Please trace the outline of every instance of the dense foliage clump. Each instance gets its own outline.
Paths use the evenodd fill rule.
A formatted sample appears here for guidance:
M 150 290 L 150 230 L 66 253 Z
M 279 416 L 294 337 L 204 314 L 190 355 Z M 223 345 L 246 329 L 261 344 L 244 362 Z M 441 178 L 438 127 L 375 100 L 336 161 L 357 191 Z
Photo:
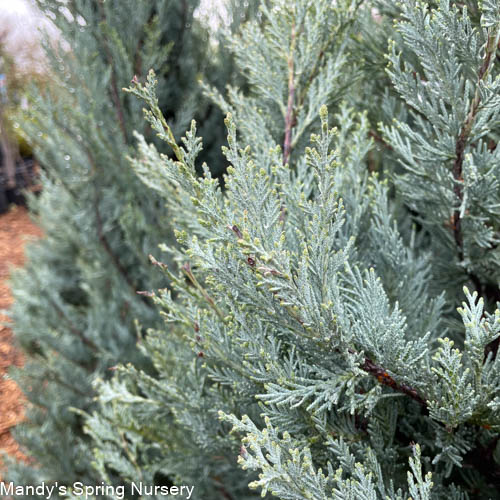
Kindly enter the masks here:
M 139 259 L 151 252 L 151 266 L 129 267 L 152 276 L 129 287 L 145 286 L 151 302 L 130 296 L 125 318 L 136 317 L 140 339 L 134 355 L 93 356 L 92 374 L 104 374 L 104 361 L 134 361 L 116 366 L 111 377 L 87 377 L 98 391 L 98 405 L 63 414 L 84 421 L 86 463 L 92 459 L 92 475 L 109 484 L 195 485 L 194 498 L 235 500 L 274 496 L 283 499 L 434 499 L 499 498 L 500 484 L 500 304 L 498 154 L 500 2 L 316 0 L 262 0 L 260 10 L 228 40 L 233 59 L 246 81 L 222 90 L 205 85 L 205 92 L 226 114 L 227 143 L 218 162 L 229 164 L 223 181 L 212 175 L 204 153 L 194 120 L 182 139 L 162 109 L 162 73 L 141 74 L 119 98 L 128 104 L 138 148 L 116 177 L 132 185 L 132 170 L 143 184 L 139 203 L 157 203 L 140 216 L 132 209 L 124 219 L 128 235 L 139 219 L 150 244 L 165 240 L 158 249 L 146 244 L 136 250 Z M 24 329 L 34 351 L 54 367 L 62 367 L 64 339 L 53 326 L 54 342 L 39 344 L 35 322 Z M 122 313 L 92 290 L 83 286 L 71 310 L 81 311 L 84 303 L 109 304 L 91 317 L 115 324 Z M 102 323 L 94 322 L 78 341 L 90 351 L 84 339 L 115 342 Z M 125 276 L 118 276 L 99 291 L 108 295 L 127 291 Z M 152 130 L 169 148 L 166 155 L 145 135 Z M 147 127 L 135 121 L 140 99 L 144 102 Z M 168 326 L 150 320 L 155 303 Z M 110 270 L 130 254 L 120 254 L 117 263 L 104 247 Z M 115 197 L 109 197 L 106 213 L 115 213 Z M 165 205 L 170 220 L 157 220 Z M 130 320 L 120 331 L 130 336 Z M 30 304 L 29 299 L 18 295 L 18 304 Z M 67 465 L 79 463 L 68 452 Z M 66 319 L 55 310 L 53 322 Z M 176 242 L 166 238 L 173 226 Z M 57 345 L 57 357 L 52 358 L 51 345 Z M 59 246 L 72 241 L 64 236 Z
M 225 96 L 211 93 L 226 113 L 227 144 L 223 153 L 229 164 L 224 191 L 206 168 L 202 179 L 194 173 L 202 146 L 194 122 L 182 142 L 176 141 L 155 100 L 155 75 L 129 89 L 147 103 L 146 119 L 171 148 L 174 158 L 162 156 L 141 137 L 133 168 L 146 185 L 162 195 L 173 216 L 178 246 L 164 245 L 165 259 L 177 262 L 178 271 L 162 263 L 157 251 L 153 262 L 168 275 L 172 286 L 152 294 L 168 322 L 168 330 L 151 330 L 142 348 L 157 370 L 153 376 L 129 366 L 120 368 L 112 381 L 100 385 L 101 410 L 87 419 L 87 431 L 95 438 L 97 465 L 103 476 L 113 470 L 130 482 L 139 471 L 152 481 L 159 474 L 177 484 L 194 484 L 198 498 L 249 498 L 259 495 L 286 499 L 369 498 L 499 498 L 500 362 L 497 352 L 500 332 L 498 253 L 497 117 L 500 110 L 496 57 L 500 31 L 498 2 L 378 2 L 274 0 L 262 4 L 260 17 L 244 25 L 231 44 L 237 63 L 248 79 L 248 93 L 231 87 Z M 124 450 L 119 435 L 134 445 Z
M 93 459 L 88 438 L 82 433 L 82 419 L 77 410 L 89 411 L 93 404 L 92 380 L 99 374 L 112 375 L 109 369 L 119 362 L 130 361 L 147 370 L 150 363 L 137 351 L 136 342 L 144 334 L 134 326 L 134 320 L 139 317 L 144 327 L 158 326 L 159 316 L 150 303 L 135 291 L 159 286 L 166 281 L 151 268 L 147 255 L 161 242 L 171 238 L 167 213 L 159 196 L 150 193 L 137 178 L 129 167 L 126 155 L 133 151 L 135 129 L 152 139 L 150 128 L 143 121 L 139 103 L 122 91 L 133 78 L 141 79 L 149 68 L 155 68 L 159 76 L 159 103 L 172 129 L 179 136 L 194 114 L 204 122 L 206 132 L 215 150 L 223 139 L 223 124 L 218 125 L 220 112 L 202 96 L 197 79 L 203 74 L 208 81 L 216 73 L 218 85 L 231 75 L 222 67 L 220 50 L 207 43 L 209 32 L 193 17 L 198 2 L 187 1 L 113 0 L 80 0 L 63 3 L 57 0 L 39 1 L 39 7 L 59 28 L 59 39 L 47 41 L 48 75 L 45 85 L 32 88 L 28 112 L 19 118 L 22 130 L 43 167 L 43 191 L 39 198 L 31 198 L 31 207 L 46 237 L 29 247 L 27 266 L 14 275 L 12 286 L 15 302 L 12 312 L 15 334 L 28 356 L 26 366 L 15 374 L 29 400 L 27 419 L 16 431 L 16 436 L 30 458 L 30 463 L 10 463 L 6 478 L 18 484 L 100 482 L 91 465 Z M 213 168 L 219 175 L 224 164 Z M 206 157 L 214 153 L 207 148 Z

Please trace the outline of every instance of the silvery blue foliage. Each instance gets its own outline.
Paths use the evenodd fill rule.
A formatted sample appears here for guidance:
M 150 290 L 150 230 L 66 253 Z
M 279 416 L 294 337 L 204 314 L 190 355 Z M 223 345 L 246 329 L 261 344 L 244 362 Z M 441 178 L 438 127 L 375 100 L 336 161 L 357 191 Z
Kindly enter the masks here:
M 122 366 L 111 382 L 99 384 L 101 409 L 87 417 L 87 431 L 94 437 L 96 465 L 102 476 L 117 473 L 130 482 L 137 475 L 195 485 L 198 498 L 244 498 L 276 496 L 283 499 L 377 499 L 498 498 L 500 408 L 500 357 L 496 353 L 500 329 L 500 312 L 494 308 L 498 294 L 496 152 L 497 86 L 495 62 L 500 26 L 497 2 L 476 3 L 473 17 L 466 7 L 448 2 L 379 2 L 275 0 L 263 3 L 258 21 L 248 23 L 231 43 L 237 61 L 248 79 L 249 93 L 230 88 L 225 96 L 206 89 L 226 112 L 227 146 L 222 151 L 229 165 L 223 189 L 205 164 L 203 177 L 196 176 L 196 159 L 202 147 L 194 122 L 179 143 L 158 108 L 155 74 L 128 89 L 146 103 L 145 117 L 171 150 L 171 156 L 162 155 L 138 133 L 138 153 L 130 161 L 141 181 L 165 198 L 179 245 L 161 247 L 178 269 L 164 265 L 157 251 L 151 261 L 169 277 L 172 286 L 152 294 L 169 326 L 151 332 L 141 347 L 156 367 L 154 374 Z M 394 34 L 387 55 L 391 88 L 370 97 L 380 105 L 381 135 L 375 130 L 373 104 L 365 103 L 368 91 L 377 89 L 361 55 L 374 56 L 383 37 L 373 35 L 374 46 L 367 48 L 363 33 L 380 30 Z
M 159 73 L 159 102 L 176 134 L 184 129 L 196 110 L 204 119 L 211 141 L 221 141 L 223 126 L 210 126 L 212 107 L 201 101 L 201 90 L 195 80 L 199 73 L 218 66 L 206 61 L 219 52 L 203 43 L 206 32 L 193 17 L 197 2 L 190 1 L 110 0 L 77 0 L 70 2 L 39 0 L 38 6 L 54 23 L 59 31 L 59 38 L 47 43 L 48 82 L 31 90 L 29 110 L 20 119 L 21 127 L 44 169 L 42 194 L 30 201 L 45 238 L 29 246 L 26 267 L 14 274 L 12 286 L 15 303 L 11 311 L 15 323 L 14 334 L 26 352 L 26 366 L 17 370 L 16 377 L 28 399 L 26 419 L 16 430 L 16 438 L 31 461 L 10 462 L 8 469 L 2 476 L 19 484 L 98 482 L 99 478 L 92 467 L 93 458 L 89 441 L 82 431 L 83 420 L 77 411 L 89 411 L 94 404 L 92 382 L 96 376 L 111 376 L 109 369 L 118 362 L 130 361 L 144 368 L 150 364 L 136 348 L 136 341 L 145 333 L 134 328 L 134 318 L 140 317 L 144 328 L 162 324 L 158 314 L 147 299 L 136 294 L 137 290 L 161 286 L 165 281 L 149 264 L 147 256 L 160 242 L 171 239 L 168 218 L 159 196 L 152 195 L 129 168 L 126 156 L 134 147 L 133 130 L 148 134 L 149 127 L 141 118 L 140 103 L 121 90 L 135 76 L 139 78 L 153 66 Z

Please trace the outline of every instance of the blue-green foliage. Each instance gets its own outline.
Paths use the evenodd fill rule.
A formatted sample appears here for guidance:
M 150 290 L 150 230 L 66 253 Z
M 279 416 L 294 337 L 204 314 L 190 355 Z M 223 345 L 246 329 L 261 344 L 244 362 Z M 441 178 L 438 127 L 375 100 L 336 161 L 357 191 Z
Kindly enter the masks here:
M 396 25 L 401 38 L 400 43 L 391 43 L 389 49 L 389 74 L 395 89 L 409 110 L 406 121 L 395 120 L 394 124 L 382 126 L 383 134 L 393 148 L 403 170 L 395 178 L 397 189 L 431 237 L 431 250 L 443 258 L 433 260 L 438 287 L 446 290 L 452 300 L 460 294 L 460 285 L 471 281 L 479 292 L 499 298 L 498 294 L 487 292 L 487 286 L 498 288 L 498 221 L 500 202 L 497 176 L 499 151 L 496 147 L 498 114 L 500 110 L 498 68 L 494 61 L 500 34 L 497 2 L 483 2 L 479 25 L 473 24 L 466 9 L 442 0 L 432 12 L 425 3 L 409 2 L 402 4 L 401 21 Z
M 496 352 L 500 329 L 500 311 L 494 311 L 499 281 L 497 259 L 496 121 L 499 108 L 495 63 L 500 25 L 498 1 L 467 2 L 467 8 L 447 2 L 357 2 L 349 0 L 271 0 L 263 2 L 258 20 L 244 25 L 231 47 L 248 81 L 248 93 L 230 87 L 226 96 L 207 89 L 226 113 L 227 145 L 222 152 L 229 164 L 224 191 L 205 164 L 202 178 L 195 174 L 202 145 L 194 123 L 179 142 L 157 104 L 155 74 L 150 73 L 145 83 L 134 83 L 129 91 L 147 103 L 146 120 L 171 149 L 172 156 L 162 155 L 138 133 L 138 153 L 130 162 L 139 178 L 166 201 L 179 246 L 163 244 L 164 259 L 155 252 L 151 262 L 170 279 L 170 286 L 152 294 L 169 326 L 150 330 L 140 349 L 152 362 L 156 372 L 146 372 L 135 366 L 119 366 L 112 380 L 99 383 L 100 409 L 86 415 L 86 431 L 93 437 L 96 472 L 102 479 L 195 485 L 196 499 L 272 497 L 287 499 L 433 499 L 498 498 L 500 407 L 500 357 Z M 379 71 L 384 62 L 379 30 L 392 36 L 387 57 L 391 90 L 373 83 L 370 67 Z M 379 136 L 375 120 L 382 120 Z
M 38 484 L 42 481 L 72 484 L 76 480 L 94 484 L 98 479 L 91 465 L 92 458 L 87 438 L 82 433 L 82 418 L 74 409 L 89 411 L 93 404 L 92 382 L 95 376 L 112 374 L 109 369 L 119 361 L 131 361 L 144 368 L 149 365 L 137 350 L 136 343 L 145 332 L 134 327 L 134 319 L 140 317 L 145 328 L 159 323 L 159 316 L 149 302 L 136 291 L 160 286 L 165 280 L 151 267 L 147 256 L 161 242 L 171 238 L 164 202 L 144 186 L 129 168 L 126 155 L 132 151 L 134 129 L 151 136 L 141 116 L 140 104 L 123 91 L 133 77 L 140 78 L 153 66 L 159 74 L 159 102 L 175 132 L 183 130 L 194 112 L 204 118 L 212 140 L 217 141 L 217 127 L 212 126 L 213 110 L 203 99 L 196 79 L 207 69 L 217 67 L 208 62 L 211 49 L 206 42 L 208 35 L 192 16 L 198 2 L 178 1 L 151 1 L 79 0 L 68 3 L 40 0 L 39 8 L 53 20 L 60 32 L 60 40 L 47 42 L 50 82 L 43 88 L 33 89 L 28 114 L 22 118 L 22 129 L 44 168 L 41 196 L 30 201 L 45 237 L 29 247 L 27 266 L 13 276 L 12 286 L 15 302 L 11 313 L 15 323 L 14 333 L 28 355 L 25 367 L 17 371 L 16 377 L 28 397 L 27 421 L 16 429 L 16 437 L 31 459 L 31 463 L 10 463 L 6 478 L 18 484 Z

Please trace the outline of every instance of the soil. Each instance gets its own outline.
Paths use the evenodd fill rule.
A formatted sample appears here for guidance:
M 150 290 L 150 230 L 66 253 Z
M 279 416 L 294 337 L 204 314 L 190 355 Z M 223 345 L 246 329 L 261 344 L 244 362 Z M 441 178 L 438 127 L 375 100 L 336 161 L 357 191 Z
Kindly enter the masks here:
M 20 389 L 13 380 L 6 375 L 10 366 L 23 366 L 23 355 L 14 347 L 11 329 L 2 324 L 10 320 L 2 311 L 7 309 L 12 304 L 12 299 L 8 285 L 8 280 L 11 268 L 21 266 L 24 260 L 24 246 L 26 242 L 42 235 L 40 229 L 31 221 L 28 211 L 23 207 L 13 206 L 8 212 L 0 215 L 0 451 L 5 451 L 10 455 L 19 459 L 25 459 L 11 434 L 10 429 L 23 419 L 24 398 Z

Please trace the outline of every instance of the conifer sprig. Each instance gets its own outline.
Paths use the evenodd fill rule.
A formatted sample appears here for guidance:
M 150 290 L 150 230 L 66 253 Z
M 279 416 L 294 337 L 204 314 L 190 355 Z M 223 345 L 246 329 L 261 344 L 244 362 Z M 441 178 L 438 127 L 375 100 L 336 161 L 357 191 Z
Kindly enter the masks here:
M 435 3 L 380 1 L 381 19 L 366 5 L 326 0 L 264 1 L 260 21 L 248 23 L 231 43 L 237 62 L 247 79 L 248 92 L 229 88 L 227 97 L 212 93 L 226 113 L 227 146 L 222 150 L 229 165 L 223 190 L 205 167 L 203 177 L 194 175 L 201 146 L 194 123 L 181 141 L 176 141 L 155 101 L 153 77 L 132 89 L 149 107 L 146 116 L 158 134 L 170 144 L 172 155 L 161 155 L 139 135 L 138 156 L 130 161 L 139 178 L 162 195 L 173 217 L 178 245 L 162 247 L 179 267 L 166 269 L 173 289 L 155 292 L 153 298 L 168 322 L 167 331 L 151 331 L 142 346 L 157 370 L 154 376 L 131 367 L 118 369 L 116 378 L 101 385 L 101 412 L 88 417 L 100 454 L 99 470 L 131 476 L 117 432 L 140 444 L 133 459 L 152 475 L 161 471 L 170 478 L 195 482 L 202 498 L 276 496 L 285 499 L 427 499 L 472 497 L 478 492 L 493 498 L 497 495 L 498 433 L 500 429 L 500 358 L 484 352 L 500 335 L 500 313 L 488 299 L 463 287 L 474 275 L 491 286 L 498 284 L 495 242 L 500 202 L 495 174 L 499 152 L 488 149 L 499 113 L 497 65 L 484 66 L 488 36 L 495 31 L 498 2 L 485 2 L 477 15 L 445 0 Z M 389 52 L 391 89 L 380 90 L 371 73 L 347 72 L 348 62 L 363 67 L 360 41 L 371 29 L 373 42 L 386 44 L 387 32 L 394 39 Z M 370 134 L 372 116 L 394 120 L 393 126 L 382 126 L 383 139 L 390 146 L 379 151 Z M 460 201 L 456 196 L 454 170 L 459 139 L 465 127 Z M 455 211 L 459 210 L 464 257 L 459 257 L 452 222 Z M 342 97 L 348 102 L 332 113 Z

